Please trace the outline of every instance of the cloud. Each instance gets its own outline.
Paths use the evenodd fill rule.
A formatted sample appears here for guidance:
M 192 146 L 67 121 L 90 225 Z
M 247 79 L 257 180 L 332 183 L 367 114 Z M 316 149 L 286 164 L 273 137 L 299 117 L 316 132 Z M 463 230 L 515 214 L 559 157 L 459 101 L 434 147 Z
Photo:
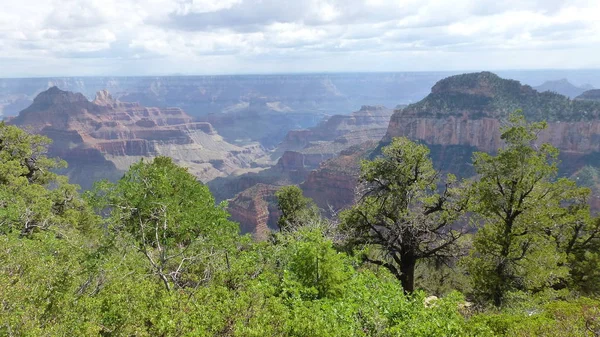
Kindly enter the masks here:
M 6 76 L 83 75 L 133 75 L 173 73 L 238 73 L 308 71 L 431 70 L 526 68 L 550 67 L 555 68 L 600 67 L 600 61 L 596 56 L 600 51 L 600 3 L 596 0 L 454 0 L 450 1 L 430 0 L 32 0 L 16 2 L 0 11 L 0 73 Z

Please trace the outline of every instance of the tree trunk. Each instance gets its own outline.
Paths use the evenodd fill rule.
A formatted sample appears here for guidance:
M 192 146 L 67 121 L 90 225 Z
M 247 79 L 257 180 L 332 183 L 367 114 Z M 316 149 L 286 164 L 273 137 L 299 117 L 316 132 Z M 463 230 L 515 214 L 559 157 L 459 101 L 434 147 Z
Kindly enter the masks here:
M 500 262 L 496 268 L 495 272 L 496 274 L 496 283 L 493 288 L 492 298 L 495 306 L 499 308 L 502 304 L 504 294 L 504 290 L 503 283 L 506 282 L 505 267 L 505 262 Z
M 412 256 L 405 256 L 401 258 L 400 272 L 401 270 L 400 279 L 401 283 L 405 293 L 408 294 L 412 293 L 414 290 L 414 277 L 416 262 L 416 258 Z

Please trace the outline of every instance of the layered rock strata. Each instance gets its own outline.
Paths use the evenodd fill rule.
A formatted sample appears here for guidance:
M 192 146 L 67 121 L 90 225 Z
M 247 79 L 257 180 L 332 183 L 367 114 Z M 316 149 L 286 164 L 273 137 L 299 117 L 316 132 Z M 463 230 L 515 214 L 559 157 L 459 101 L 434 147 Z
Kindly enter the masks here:
M 261 146 L 256 143 L 245 146 L 237 146 L 224 141 L 208 122 L 196 122 L 180 108 L 160 108 L 144 107 L 136 103 L 121 102 L 112 98 L 107 91 L 98 92 L 95 101 L 89 101 L 81 94 L 69 92 L 53 87 L 38 95 L 30 106 L 24 110 L 10 122 L 35 132 L 46 135 L 53 139 L 51 154 L 64 158 L 77 173 L 69 171 L 74 181 L 88 188 L 92 182 L 90 177 L 95 178 L 105 175 L 109 178 L 113 178 L 125 170 L 133 163 L 143 158 L 152 158 L 160 155 L 172 157 L 178 164 L 186 167 L 201 180 L 206 182 L 220 176 L 224 176 L 246 169 L 252 169 L 252 163 L 266 155 Z M 80 172 L 82 167 L 89 167 L 91 172 Z M 95 163 L 100 169 L 95 169 L 90 163 Z

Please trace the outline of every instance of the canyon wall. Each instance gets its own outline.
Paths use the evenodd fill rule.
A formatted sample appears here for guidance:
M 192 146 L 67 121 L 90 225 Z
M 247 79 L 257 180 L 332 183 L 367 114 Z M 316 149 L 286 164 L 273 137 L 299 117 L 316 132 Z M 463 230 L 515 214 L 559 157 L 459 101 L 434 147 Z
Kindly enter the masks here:
M 471 146 L 485 152 L 493 152 L 502 146 L 502 142 L 500 138 L 500 128 L 502 124 L 500 120 L 492 118 L 471 119 L 467 116 L 461 117 L 450 116 L 445 118 L 420 118 L 413 115 L 405 115 L 401 112 L 397 112 L 390 122 L 386 138 L 403 136 L 415 140 L 419 140 L 430 145 L 454 145 Z M 600 121 L 582 121 L 578 122 L 549 122 L 547 129 L 541 132 L 538 139 L 539 143 L 550 143 L 558 148 L 563 152 L 587 153 L 600 152 Z
M 538 144 L 549 142 L 561 151 L 560 157 L 559 174 L 577 179 L 582 169 L 589 166 L 600 167 L 600 102 L 576 100 L 571 100 L 564 96 L 549 92 L 540 93 L 530 87 L 515 81 L 503 79 L 491 73 L 483 72 L 450 77 L 439 82 L 432 88 L 431 94 L 419 102 L 395 111 L 391 119 L 385 136 L 379 144 L 350 149 L 339 156 L 322 164 L 320 168 L 311 173 L 301 185 L 306 195 L 314 199 L 320 207 L 342 209 L 352 204 L 359 170 L 360 159 L 369 158 L 379 153 L 381 147 L 389 143 L 393 137 L 406 137 L 414 141 L 422 142 L 430 148 L 432 161 L 437 169 L 464 177 L 469 177 L 475 174 L 471 161 L 473 152 L 480 151 L 493 153 L 503 145 L 500 128 L 505 125 L 508 114 L 516 109 L 521 109 L 529 121 L 548 120 L 548 128 L 539 134 Z M 592 195 L 592 205 L 598 205 L 599 195 Z M 596 186 L 593 191 L 600 191 Z
M 180 108 L 167 108 L 145 107 L 136 103 L 122 102 L 112 98 L 107 91 L 100 91 L 94 101 L 88 101 L 82 94 L 65 91 L 53 87 L 38 95 L 30 106 L 9 122 L 35 132 L 46 135 L 53 140 L 50 150 L 52 155 L 61 157 L 67 161 L 71 169 L 65 171 L 77 183 L 88 188 L 97 177 L 115 178 L 132 164 L 144 158 L 152 158 L 158 156 L 170 156 L 178 164 L 186 167 L 202 181 L 208 181 L 220 176 L 224 176 L 247 169 L 253 170 L 252 164 L 266 155 L 262 147 L 256 143 L 243 146 L 233 145 L 223 140 L 209 123 L 195 121 Z
M 369 141 L 377 142 L 385 135 L 393 110 L 380 106 L 363 106 L 361 109 L 348 115 L 334 115 L 312 128 L 289 131 L 284 140 L 269 156 L 278 162 L 270 168 L 260 172 L 215 179 L 208 184 L 218 200 L 229 199 L 230 211 L 241 222 L 243 231 L 256 232 L 252 227 L 264 221 L 252 220 L 256 216 L 255 203 L 248 203 L 244 201 L 252 194 L 254 184 L 263 184 L 274 189 L 287 185 L 300 183 L 306 180 L 318 183 L 318 179 L 325 179 L 322 183 L 325 194 L 329 185 L 338 182 L 336 186 L 330 186 L 333 193 L 344 185 L 351 186 L 354 178 L 343 176 L 339 182 L 336 173 L 329 173 L 328 177 L 312 175 L 311 171 L 317 169 L 321 163 L 356 145 Z M 335 199 L 327 207 L 331 206 L 336 209 L 348 201 Z M 329 197 L 324 194 L 320 198 L 315 191 L 314 195 L 318 202 L 323 201 Z M 270 207 L 275 207 L 274 203 L 269 203 Z M 267 209 L 263 204 L 262 209 Z

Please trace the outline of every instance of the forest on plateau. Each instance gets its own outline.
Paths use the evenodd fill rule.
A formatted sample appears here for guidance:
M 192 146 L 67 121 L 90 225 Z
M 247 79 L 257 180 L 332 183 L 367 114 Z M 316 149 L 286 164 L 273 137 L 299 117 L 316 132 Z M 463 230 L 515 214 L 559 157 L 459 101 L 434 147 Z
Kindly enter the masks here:
M 295 186 L 282 187 L 277 193 L 280 229 L 263 242 L 239 233 L 239 226 L 229 220 L 225 202 L 217 205 L 208 188 L 166 156 L 136 163 L 116 182 L 101 181 L 84 193 L 56 172 L 66 164 L 59 159 L 46 156 L 50 139 L 0 123 L 0 336 L 600 336 L 600 218 L 593 216 L 588 205 L 590 191 L 557 174 L 558 150 L 550 144 L 538 144 L 536 135 L 547 126 L 545 122 L 529 123 L 517 110 L 501 129 L 504 146 L 494 154 L 475 152 L 472 163 L 477 177 L 463 181 L 434 169 L 427 146 L 397 137 L 376 157 L 362 163 L 355 205 L 329 218 Z

